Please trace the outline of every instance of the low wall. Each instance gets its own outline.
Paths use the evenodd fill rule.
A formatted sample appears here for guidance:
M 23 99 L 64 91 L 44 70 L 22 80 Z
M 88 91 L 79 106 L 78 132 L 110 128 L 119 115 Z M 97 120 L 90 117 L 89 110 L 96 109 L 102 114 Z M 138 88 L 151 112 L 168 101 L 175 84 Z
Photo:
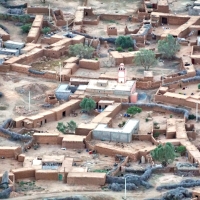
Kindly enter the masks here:
M 10 171 L 15 175 L 15 180 L 22 179 L 31 178 L 35 178 L 35 169 L 31 168 L 17 168 L 19 169 L 14 169 Z
M 78 173 L 70 172 L 69 174 L 68 172 L 67 180 L 67 184 L 74 185 L 97 185 L 101 186 L 105 185 L 106 179 L 106 174 L 104 173 L 87 172 L 81 173 L 82 172 Z
M 58 171 L 56 170 L 36 170 L 35 173 L 35 179 L 38 180 L 50 180 L 57 181 L 58 179 Z
M 58 143 L 57 139 L 58 139 L 59 134 L 52 134 L 44 133 L 46 134 L 42 133 L 43 134 L 39 133 L 35 133 L 34 132 L 33 137 L 35 141 L 36 142 L 40 144 L 46 144 L 57 145 Z
M 95 60 L 83 59 L 79 61 L 79 67 L 81 68 L 93 70 L 98 70 L 100 68 L 100 64 L 99 61 Z
M 62 148 L 73 149 L 85 149 L 85 145 L 83 141 L 82 142 L 80 141 L 63 141 L 62 144 Z
M 115 14 L 117 15 L 113 14 L 101 14 L 100 16 L 100 20 L 115 20 L 128 19 L 129 16 L 127 15 L 121 15 L 117 14 L 119 15 Z
M 28 65 L 24 65 L 15 63 L 13 64 L 11 64 L 11 71 L 15 71 L 16 72 L 28 74 L 29 67 L 30 68 L 32 67 Z
M 129 157 L 127 156 L 122 163 L 120 163 L 116 169 L 116 170 L 111 173 L 112 176 L 116 176 L 117 174 L 121 169 L 121 167 L 127 166 L 125 165 L 128 163 L 129 159 Z
M 162 104 L 151 103 L 143 104 L 137 103 L 139 104 L 135 103 L 137 104 L 131 103 L 122 103 L 122 109 L 128 109 L 128 107 L 133 106 L 138 106 L 144 110 L 158 112 L 167 113 L 171 114 L 172 113 L 176 113 L 180 115 L 182 115 L 187 118 L 189 114 L 189 111 L 185 109 L 177 108 L 176 108 L 172 106 L 166 106 Z
M 0 157 L 10 158 L 14 158 L 17 159 L 17 157 L 22 151 L 21 147 L 8 147 L 2 146 L 4 147 L 0 147 Z

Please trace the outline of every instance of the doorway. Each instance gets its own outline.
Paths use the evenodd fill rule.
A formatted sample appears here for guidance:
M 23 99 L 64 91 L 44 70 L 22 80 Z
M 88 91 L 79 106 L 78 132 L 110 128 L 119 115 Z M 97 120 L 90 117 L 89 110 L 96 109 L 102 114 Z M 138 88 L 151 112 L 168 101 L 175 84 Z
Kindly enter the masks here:
M 47 119 L 45 119 L 45 123 L 47 123 Z
M 62 116 L 65 117 L 66 117 L 66 111 L 63 111 Z
M 166 17 L 162 17 L 162 24 L 168 24 L 168 21 Z
M 198 37 L 200 34 L 200 30 L 198 30 Z

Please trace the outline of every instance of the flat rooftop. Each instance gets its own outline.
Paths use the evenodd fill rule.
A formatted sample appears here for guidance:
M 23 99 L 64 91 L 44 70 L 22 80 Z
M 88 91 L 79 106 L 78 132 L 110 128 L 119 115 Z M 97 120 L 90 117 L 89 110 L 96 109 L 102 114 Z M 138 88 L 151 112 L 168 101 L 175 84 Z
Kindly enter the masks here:
M 131 119 L 127 121 L 123 128 L 110 128 L 106 126 L 108 125 L 104 124 L 99 124 L 95 129 L 95 131 L 103 131 L 112 132 L 119 133 L 119 132 L 124 134 L 128 134 L 132 131 L 133 127 L 136 127 L 139 122 L 140 121 L 135 119 Z
M 132 88 L 135 83 L 135 81 L 126 81 L 126 83 L 119 83 L 116 81 L 110 80 L 108 81 L 106 86 L 97 86 L 98 82 L 104 81 L 106 80 L 90 80 L 88 85 L 86 91 L 89 89 L 94 90 L 108 90 L 113 91 L 117 90 L 124 91 L 131 91 Z
M 65 135 L 62 141 L 65 142 L 83 142 L 83 141 L 86 137 L 87 136 L 73 135 Z

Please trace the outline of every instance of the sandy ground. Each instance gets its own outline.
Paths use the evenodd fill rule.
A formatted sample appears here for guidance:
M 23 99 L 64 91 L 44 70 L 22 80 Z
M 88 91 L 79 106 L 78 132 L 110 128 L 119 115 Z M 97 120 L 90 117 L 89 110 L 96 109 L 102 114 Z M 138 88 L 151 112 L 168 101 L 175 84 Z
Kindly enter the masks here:
M 175 93 L 184 95 L 188 95 L 192 97 L 198 97 L 199 99 L 200 94 L 200 90 L 198 88 L 198 84 L 191 84 L 185 87 L 177 88 L 175 92 Z
M 77 70 L 74 74 L 76 76 L 82 76 L 87 78 L 88 77 L 93 77 L 97 78 L 101 75 L 99 74 L 104 74 L 112 76 L 117 76 L 118 72 L 117 67 L 106 67 L 102 61 L 102 67 L 98 70 L 92 71 L 94 70 L 81 69 Z M 166 61 L 165 63 L 159 62 L 157 66 L 151 68 L 150 70 L 153 71 L 154 77 L 157 81 L 158 80 L 160 76 L 165 75 L 165 76 L 171 74 L 169 73 L 174 73 L 178 71 L 179 71 L 179 64 L 178 66 L 177 62 L 168 62 Z M 131 79 L 134 77 L 143 77 L 144 72 L 144 68 L 142 66 L 126 65 L 127 73 L 129 79 Z M 161 73 L 162 71 L 162 75 Z
M 88 0 L 88 6 L 90 6 L 94 8 L 94 12 L 98 14 L 102 13 L 117 14 L 122 14 L 126 15 L 131 14 L 135 12 L 136 12 L 138 6 L 140 1 L 136 0 L 122 0 L 124 1 L 118 0 L 108 0 L 110 1 L 102 0 Z
M 141 113 L 137 113 L 133 118 L 134 119 L 136 119 L 140 121 L 139 130 L 139 134 L 147 134 L 147 133 L 152 131 L 153 122 L 155 122 L 159 123 L 160 127 L 162 126 L 164 128 L 166 126 L 166 122 L 170 117 L 170 115 L 165 114 L 157 112 L 152 112 L 152 120 L 150 120 L 147 122 L 146 123 L 146 119 L 148 116 L 149 111 L 142 111 Z M 126 113 L 126 110 L 124 110 L 120 111 L 113 120 L 113 127 L 118 127 L 118 124 L 123 123 L 121 122 L 126 121 L 130 118 L 123 117 L 124 113 Z M 173 113 L 173 118 L 183 118 L 180 116 L 175 114 L 175 116 Z
M 124 191 L 120 192 L 107 191 L 103 191 L 97 187 L 93 187 L 77 186 L 76 189 L 69 186 L 60 182 L 44 181 L 37 181 L 36 185 L 42 189 L 41 191 L 35 191 L 37 192 L 32 191 L 30 192 L 28 191 L 24 194 L 27 196 L 23 196 L 23 193 L 21 194 L 23 197 L 23 200 L 34 199 L 41 199 L 47 197 L 63 197 L 75 195 L 82 195 L 90 197 L 96 197 L 96 199 L 98 195 L 98 200 L 110 200 L 114 199 L 117 200 L 121 200 L 124 195 Z M 147 198 L 156 198 L 154 197 L 160 198 L 167 191 L 165 190 L 161 192 L 156 191 L 153 187 L 153 189 L 149 189 L 147 190 L 143 188 L 141 188 L 138 190 L 129 192 L 128 190 L 127 193 L 127 200 L 143 200 Z M 151 183 L 156 187 L 160 185 L 161 184 L 169 184 L 178 183 L 182 180 L 188 179 L 186 178 L 178 177 L 172 174 L 168 173 L 169 174 L 156 174 L 151 177 L 149 181 Z M 19 197 L 17 198 L 13 198 L 17 200 L 21 198 Z M 195 188 L 200 190 L 200 187 Z M 51 190 L 48 188 L 52 188 Z
M 20 115 L 14 112 L 13 112 L 17 105 L 18 106 L 22 106 L 26 108 L 28 111 L 28 105 L 29 107 L 28 100 L 28 91 L 25 91 L 25 93 L 21 94 L 17 92 L 15 88 L 22 86 L 26 86 L 30 84 L 34 84 L 37 83 L 38 85 L 43 84 L 50 90 L 54 89 L 60 84 L 55 81 L 52 81 L 38 78 L 36 79 L 32 77 L 27 77 L 29 76 L 25 75 L 12 72 L 7 74 L 1 73 L 0 75 L 1 91 L 4 95 L 4 97 L 0 99 L 0 103 L 3 104 L 7 105 L 7 109 L 5 110 L 1 110 L 0 115 L 0 123 L 4 120 L 8 118 L 13 118 L 18 116 Z M 34 97 L 33 94 L 36 96 L 42 94 L 40 93 L 34 93 L 32 90 L 31 98 L 31 108 L 32 114 L 34 114 L 38 112 L 43 110 L 40 105 L 45 103 L 44 102 L 44 98 L 39 100 L 36 100 L 32 99 Z

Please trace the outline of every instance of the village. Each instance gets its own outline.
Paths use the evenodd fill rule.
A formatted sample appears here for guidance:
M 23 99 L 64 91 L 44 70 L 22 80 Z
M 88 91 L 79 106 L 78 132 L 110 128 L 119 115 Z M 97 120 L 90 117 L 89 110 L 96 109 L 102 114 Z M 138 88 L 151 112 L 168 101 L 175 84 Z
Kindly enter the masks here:
M 113 0 L 109 1 L 101 0 L 0 0 L 0 199 L 31 199 L 102 200 L 173 200 L 200 200 L 200 13 L 200 1 L 182 0 Z

